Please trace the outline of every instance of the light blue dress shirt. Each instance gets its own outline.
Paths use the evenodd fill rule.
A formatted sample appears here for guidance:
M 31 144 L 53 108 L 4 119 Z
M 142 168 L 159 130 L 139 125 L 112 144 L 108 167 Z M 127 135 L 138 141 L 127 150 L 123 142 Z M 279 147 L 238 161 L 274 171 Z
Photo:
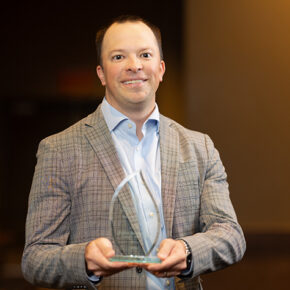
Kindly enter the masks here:
M 151 254 L 156 257 L 158 247 L 161 241 L 167 237 L 163 215 L 161 191 L 161 175 L 160 156 L 159 133 L 159 113 L 157 103 L 154 110 L 147 120 L 143 123 L 142 131 L 143 137 L 140 142 L 136 134 L 136 126 L 134 122 L 111 106 L 104 97 L 101 107 L 106 123 L 109 129 L 122 166 L 126 175 L 142 170 L 145 180 L 157 203 L 161 218 L 161 233 L 157 245 L 153 250 Z M 148 196 L 146 189 L 140 178 L 137 178 L 134 182 L 130 184 L 134 202 L 138 216 L 141 231 L 143 235 L 143 241 L 146 251 L 148 251 L 153 242 L 154 236 L 152 233 L 157 225 L 154 216 L 156 212 L 153 202 Z M 175 289 L 174 282 L 174 278 L 159 278 L 146 271 L 147 281 L 147 290 L 171 289 Z

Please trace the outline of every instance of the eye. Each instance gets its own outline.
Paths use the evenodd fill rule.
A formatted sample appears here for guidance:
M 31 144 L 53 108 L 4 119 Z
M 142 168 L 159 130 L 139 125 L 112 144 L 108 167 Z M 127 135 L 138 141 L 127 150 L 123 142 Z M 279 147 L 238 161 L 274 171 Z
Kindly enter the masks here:
M 119 60 L 123 59 L 123 56 L 121 55 L 115 55 L 111 58 L 114 60 Z
M 150 58 L 151 57 L 151 53 L 147 52 L 145 52 L 141 54 L 141 57 L 146 58 Z

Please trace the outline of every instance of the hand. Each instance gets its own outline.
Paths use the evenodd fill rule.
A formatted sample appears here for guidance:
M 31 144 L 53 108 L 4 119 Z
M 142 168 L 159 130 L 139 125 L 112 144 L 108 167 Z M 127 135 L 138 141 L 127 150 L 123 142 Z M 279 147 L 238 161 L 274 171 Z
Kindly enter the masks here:
M 182 270 L 186 269 L 187 265 L 187 261 L 186 250 L 183 242 L 179 240 L 166 239 L 161 242 L 159 251 L 157 255 L 161 260 L 163 262 L 160 264 L 147 264 L 143 266 L 146 270 L 158 277 L 164 278 L 165 277 L 172 277 L 180 274 Z
M 86 246 L 85 253 L 85 258 L 87 266 L 87 270 L 93 272 L 97 276 L 109 276 L 129 268 L 135 266 L 126 262 L 111 262 L 108 260 L 116 254 L 112 246 L 112 244 L 108 239 L 104 238 L 99 238 L 92 241 Z

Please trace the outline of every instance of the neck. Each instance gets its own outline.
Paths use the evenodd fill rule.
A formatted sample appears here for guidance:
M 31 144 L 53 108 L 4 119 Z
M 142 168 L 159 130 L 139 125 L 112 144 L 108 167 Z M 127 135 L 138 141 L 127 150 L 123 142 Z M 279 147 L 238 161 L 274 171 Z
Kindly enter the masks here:
M 116 104 L 109 99 L 109 101 L 107 98 L 108 103 L 117 110 L 123 114 L 131 120 L 136 124 L 136 134 L 140 142 L 143 137 L 142 131 L 142 127 L 144 123 L 148 118 L 154 110 L 155 106 L 155 101 L 150 107 L 148 106 L 144 106 L 135 104 L 133 108 L 128 107 L 127 105 L 125 110 L 121 107 Z
M 137 112 L 136 112 L 130 116 L 128 116 L 136 125 L 136 134 L 140 142 L 142 140 L 143 136 L 142 131 L 142 127 L 144 123 L 148 118 L 152 112 L 153 112 L 154 108 L 148 113 L 146 113 L 142 115 Z

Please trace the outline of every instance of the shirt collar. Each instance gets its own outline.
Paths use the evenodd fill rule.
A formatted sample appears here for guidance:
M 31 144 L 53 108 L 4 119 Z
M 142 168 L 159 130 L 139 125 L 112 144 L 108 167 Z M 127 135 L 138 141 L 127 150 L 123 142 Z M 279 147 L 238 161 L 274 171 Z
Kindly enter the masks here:
M 108 127 L 111 133 L 121 122 L 125 120 L 129 120 L 129 118 L 117 110 L 108 103 L 105 97 L 104 98 L 101 105 L 101 109 L 104 116 L 104 118 Z M 157 128 L 157 132 L 159 132 L 159 111 L 158 106 L 155 102 L 155 107 L 153 111 L 146 121 L 144 122 L 146 123 L 150 120 L 155 120 L 156 122 Z

